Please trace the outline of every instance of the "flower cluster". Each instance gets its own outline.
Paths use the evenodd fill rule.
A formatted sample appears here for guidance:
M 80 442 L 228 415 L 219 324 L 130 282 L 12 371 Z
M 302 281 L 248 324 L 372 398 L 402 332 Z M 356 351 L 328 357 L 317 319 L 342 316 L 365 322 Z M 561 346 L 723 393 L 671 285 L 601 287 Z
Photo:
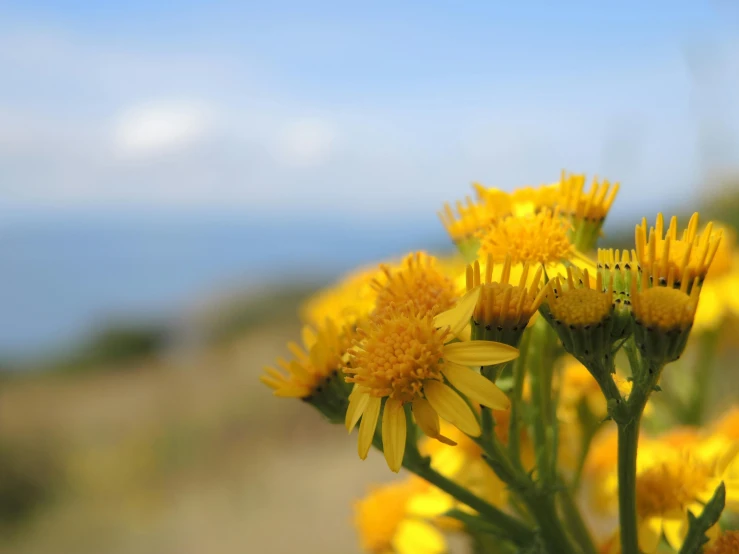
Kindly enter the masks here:
M 607 553 L 643 554 L 674 552 L 685 554 L 738 552 L 739 470 L 739 406 L 707 424 L 715 392 L 709 385 L 724 323 L 739 315 L 739 257 L 730 227 L 709 223 L 702 227 L 696 212 L 683 228 L 676 217 L 636 224 L 633 244 L 623 250 L 597 249 L 603 226 L 620 185 L 563 172 L 557 182 L 507 192 L 475 183 L 472 196 L 444 206 L 439 216 L 459 254 L 441 259 L 421 251 L 354 272 L 309 299 L 300 311 L 304 321 L 303 346 L 287 345 L 293 357 L 266 369 L 262 380 L 277 396 L 301 398 L 351 433 L 357 428 L 358 455 L 364 460 L 375 446 L 393 472 L 407 471 L 406 479 L 375 487 L 354 506 L 361 547 L 372 554 L 448 552 L 448 534 L 467 534 L 476 552 Z

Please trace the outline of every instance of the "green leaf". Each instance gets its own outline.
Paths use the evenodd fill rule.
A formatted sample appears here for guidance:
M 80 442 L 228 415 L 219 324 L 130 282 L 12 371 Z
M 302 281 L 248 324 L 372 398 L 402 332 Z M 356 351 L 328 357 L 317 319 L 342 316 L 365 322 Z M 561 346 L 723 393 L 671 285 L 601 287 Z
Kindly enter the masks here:
M 705 533 L 718 522 L 720 518 L 725 505 L 726 490 L 723 481 L 717 488 L 712 498 L 705 506 L 702 513 L 697 517 L 689 511 L 688 513 L 689 527 L 687 536 L 678 554 L 701 554 L 703 551 L 703 547 L 709 540 Z

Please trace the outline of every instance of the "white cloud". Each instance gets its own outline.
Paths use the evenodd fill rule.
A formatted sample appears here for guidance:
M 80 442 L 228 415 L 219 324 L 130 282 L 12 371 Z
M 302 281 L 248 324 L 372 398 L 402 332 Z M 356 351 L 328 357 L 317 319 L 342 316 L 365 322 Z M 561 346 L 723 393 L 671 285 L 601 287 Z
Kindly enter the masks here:
M 313 167 L 325 164 L 332 156 L 337 137 L 337 131 L 333 124 L 328 121 L 317 118 L 302 118 L 287 124 L 279 135 L 275 147 L 275 157 L 281 162 L 291 166 L 300 167 Z
M 211 132 L 213 124 L 213 112 L 206 104 L 196 102 L 167 101 L 134 106 L 122 112 L 114 123 L 113 140 L 115 151 L 122 156 L 139 158 L 153 156 L 178 150 L 203 139 Z

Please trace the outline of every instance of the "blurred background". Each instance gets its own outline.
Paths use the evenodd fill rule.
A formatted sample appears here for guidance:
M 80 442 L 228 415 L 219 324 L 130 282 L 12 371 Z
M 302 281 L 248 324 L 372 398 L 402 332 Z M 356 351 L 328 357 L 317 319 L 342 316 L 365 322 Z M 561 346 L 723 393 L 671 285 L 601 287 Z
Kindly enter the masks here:
M 356 460 L 355 444 L 301 403 L 276 400 L 257 379 L 262 367 L 286 351 L 285 342 L 298 336 L 297 306 L 306 296 L 350 268 L 416 249 L 443 251 L 450 245 L 435 214 L 443 202 L 465 196 L 472 180 L 503 188 L 556 181 L 562 168 L 622 182 L 622 189 L 606 228 L 610 240 L 629 247 L 634 223 L 659 211 L 683 214 L 698 208 L 730 223 L 739 223 L 739 10 L 734 2 L 625 1 L 612 5 L 581 2 L 463 3 L 223 2 L 79 2 L 75 1 L 0 3 L 0 549 L 1 553 L 218 553 L 356 552 L 350 506 L 370 482 L 389 478 L 382 459 Z

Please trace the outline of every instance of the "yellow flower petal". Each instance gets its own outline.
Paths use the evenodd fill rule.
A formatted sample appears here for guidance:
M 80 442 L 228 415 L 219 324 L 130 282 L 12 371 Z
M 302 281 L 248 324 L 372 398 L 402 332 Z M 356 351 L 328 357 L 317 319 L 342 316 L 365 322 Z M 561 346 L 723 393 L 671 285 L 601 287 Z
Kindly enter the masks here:
M 638 523 L 638 542 L 640 550 L 647 554 L 655 552 L 661 539 L 662 531 L 662 519 L 658 516 L 646 518 Z
M 402 402 L 394 399 L 387 399 L 383 412 L 382 432 L 383 448 L 385 457 L 389 467 L 392 471 L 397 473 L 401 468 L 404 455 L 406 436 L 406 417 Z
M 461 342 L 448 344 L 444 346 L 443 354 L 445 361 L 447 361 L 465 366 L 479 366 L 492 365 L 507 362 L 518 357 L 519 353 L 518 349 L 506 344 L 483 340 L 475 340 L 467 342 Z
M 480 436 L 481 430 L 478 421 L 469 405 L 452 389 L 443 383 L 436 381 L 424 381 L 424 392 L 434 410 L 443 418 L 453 424 L 465 433 L 471 436 Z
M 436 328 L 450 327 L 452 337 L 458 335 L 470 321 L 481 292 L 481 287 L 476 287 L 465 294 L 459 301 L 455 307 L 439 314 L 434 319 L 434 324 Z
M 679 550 L 683 543 L 688 530 L 687 517 L 681 517 L 683 518 L 665 519 L 662 526 L 665 537 L 667 541 L 674 550 Z M 702 511 L 702 506 L 696 513 L 694 514 L 699 515 Z
M 439 417 L 437 413 L 426 399 L 422 398 L 418 398 L 412 402 L 413 413 L 417 424 L 426 435 L 450 446 L 456 446 L 456 442 L 440 434 L 440 426 Z
M 345 419 L 345 425 L 350 434 L 365 409 L 370 398 L 369 394 L 355 385 L 349 396 L 349 403 Z
M 401 554 L 441 554 L 446 551 L 446 546 L 444 538 L 441 532 L 428 523 L 423 521 L 411 519 L 406 519 L 399 526 L 393 539 L 393 544 L 394 552 Z
M 368 396 L 368 400 L 367 405 L 362 415 L 359 431 L 358 446 L 358 452 L 361 459 L 366 459 L 370 447 L 371 447 L 380 412 L 381 403 L 381 399 L 377 397 Z
M 474 370 L 467 367 L 451 363 L 445 363 L 442 369 L 442 372 L 452 385 L 471 400 L 488 407 L 499 410 L 507 410 L 510 406 L 510 402 L 507 396 L 492 382 Z

